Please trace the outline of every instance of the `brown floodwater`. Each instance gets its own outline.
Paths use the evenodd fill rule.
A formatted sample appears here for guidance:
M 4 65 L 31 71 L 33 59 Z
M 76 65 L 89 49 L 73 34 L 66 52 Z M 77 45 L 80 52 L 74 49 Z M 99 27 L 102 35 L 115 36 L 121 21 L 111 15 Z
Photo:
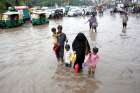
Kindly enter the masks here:
M 103 16 L 97 16 L 98 21 L 98 25 L 97 34 L 93 31 L 89 31 L 89 29 L 87 21 L 89 17 L 65 17 L 61 19 L 57 20 L 50 20 L 50 23 L 46 25 L 32 26 L 29 22 L 20 27 L 9 29 L 0 29 L 0 93 L 140 93 L 140 15 L 129 15 L 128 27 L 127 27 L 126 31 L 122 31 L 122 22 L 120 14 L 111 15 L 107 13 Z M 63 66 L 58 64 L 55 57 L 54 53 L 52 50 L 51 35 L 52 35 L 51 31 L 50 31 L 52 27 L 56 27 L 60 24 L 63 25 L 63 30 L 67 35 L 70 46 L 78 32 L 83 32 L 87 37 L 90 43 L 91 48 L 95 46 L 99 48 L 99 54 L 100 58 L 96 70 L 94 77 L 88 77 L 86 68 L 83 72 L 84 73 L 80 73 L 77 80 L 75 80 L 74 73 L 72 69 L 68 69 Z

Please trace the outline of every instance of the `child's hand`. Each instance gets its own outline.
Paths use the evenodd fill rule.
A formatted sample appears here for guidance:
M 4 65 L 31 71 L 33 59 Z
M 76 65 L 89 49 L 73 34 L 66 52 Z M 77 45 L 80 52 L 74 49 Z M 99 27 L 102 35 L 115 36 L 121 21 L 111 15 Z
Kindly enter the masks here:
M 76 51 L 73 51 L 74 54 L 76 54 Z
M 84 62 L 82 65 L 83 68 L 87 66 L 86 62 L 85 64 Z

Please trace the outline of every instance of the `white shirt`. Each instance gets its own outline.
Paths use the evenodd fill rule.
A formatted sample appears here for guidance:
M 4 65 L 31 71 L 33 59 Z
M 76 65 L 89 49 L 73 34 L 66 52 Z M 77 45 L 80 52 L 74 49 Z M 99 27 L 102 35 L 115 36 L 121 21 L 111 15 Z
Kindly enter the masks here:
M 65 54 L 65 63 L 70 64 L 70 58 L 71 52 L 70 51 L 66 51 Z

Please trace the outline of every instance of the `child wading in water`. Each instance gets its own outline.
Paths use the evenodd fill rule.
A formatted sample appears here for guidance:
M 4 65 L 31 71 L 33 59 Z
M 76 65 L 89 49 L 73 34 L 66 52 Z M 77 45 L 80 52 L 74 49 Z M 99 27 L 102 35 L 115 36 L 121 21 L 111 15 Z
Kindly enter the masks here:
M 70 46 L 71 45 L 67 44 L 65 46 L 66 53 L 65 51 L 65 66 L 68 67 L 74 67 L 74 64 L 76 60 L 76 51 L 71 52 L 70 50 Z
M 58 61 L 59 56 L 60 46 L 58 42 L 58 36 L 59 36 L 56 31 L 56 28 L 53 27 L 51 30 L 53 34 L 52 37 L 52 41 L 54 45 L 53 48 L 54 51 L 57 59 Z
M 70 57 L 71 55 L 70 49 L 70 45 L 68 44 L 66 44 L 65 47 L 66 52 L 65 53 L 65 62 L 64 62 L 66 67 L 71 67 Z
M 73 69 L 74 67 L 74 74 L 76 81 L 78 78 L 79 67 L 78 63 L 75 65 L 74 65 L 76 61 L 77 57 L 76 51 L 74 51 L 71 53 L 70 60 L 71 63 Z
M 94 74 L 97 62 L 97 59 L 99 59 L 99 56 L 97 55 L 98 51 L 98 48 L 94 47 L 91 53 L 88 54 L 85 59 L 85 62 L 88 66 L 88 74 L 89 76 L 93 76 Z
M 70 72 L 72 71 L 70 67 L 74 68 L 73 67 L 76 60 L 76 52 L 75 51 L 71 52 L 70 50 L 70 46 L 71 45 L 67 44 L 65 46 L 66 53 L 65 51 L 65 63 L 64 61 L 66 68 L 67 66 L 66 70 Z M 75 70 L 77 69 L 74 69 L 75 75 L 75 78 L 79 77 L 78 76 L 78 68 L 76 72 Z M 77 65 L 78 65 L 78 64 L 77 63 Z

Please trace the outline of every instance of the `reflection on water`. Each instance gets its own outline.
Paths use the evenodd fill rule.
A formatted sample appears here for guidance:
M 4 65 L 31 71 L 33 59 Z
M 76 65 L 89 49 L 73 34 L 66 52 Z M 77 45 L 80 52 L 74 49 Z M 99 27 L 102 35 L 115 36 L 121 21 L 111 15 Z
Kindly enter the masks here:
M 96 43 L 97 33 L 93 31 L 89 31 L 90 43 L 90 44 L 92 48 L 96 46 L 97 44 Z
M 78 80 L 75 80 L 74 71 L 72 69 L 64 67 L 65 66 L 58 66 L 56 70 L 55 74 L 53 78 L 58 86 L 59 89 L 59 87 L 64 89 L 60 91 L 62 92 L 62 93 L 67 91 L 67 93 L 94 93 L 98 88 L 96 84 L 97 81 L 93 80 L 93 78 L 88 78 L 87 75 L 82 74 L 84 73 L 79 73 L 78 78 Z

